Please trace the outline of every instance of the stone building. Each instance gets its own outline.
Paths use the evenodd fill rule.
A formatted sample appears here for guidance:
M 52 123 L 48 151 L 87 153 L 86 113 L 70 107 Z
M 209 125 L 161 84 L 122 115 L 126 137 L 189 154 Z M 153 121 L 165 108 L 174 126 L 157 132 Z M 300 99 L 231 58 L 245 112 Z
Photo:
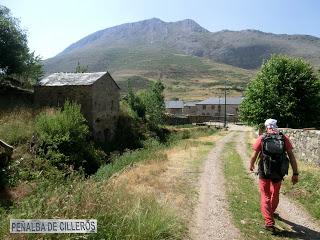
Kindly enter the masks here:
M 186 102 L 185 104 L 184 102 L 183 113 L 183 114 L 187 115 L 191 116 L 189 115 L 193 116 L 197 115 L 197 108 L 196 103 L 198 102 Z
M 196 103 L 197 109 L 197 115 L 208 116 L 210 116 L 214 117 L 218 119 L 222 119 L 224 118 L 225 100 L 224 98 L 210 98 L 203 101 Z M 238 117 L 238 110 L 239 106 L 242 101 L 242 97 L 230 97 L 226 99 L 226 109 L 227 115 L 229 120 L 236 121 Z
M 165 101 L 165 104 L 166 112 L 173 115 L 182 115 L 182 112 L 184 105 L 183 101 Z
M 93 73 L 54 73 L 44 78 L 35 86 L 34 97 L 35 106 L 42 106 L 61 107 L 66 100 L 74 101 L 81 105 L 81 111 L 86 119 L 95 139 L 101 141 L 110 140 L 114 135 L 117 121 L 119 114 L 119 110 L 120 88 L 108 72 L 97 72 Z

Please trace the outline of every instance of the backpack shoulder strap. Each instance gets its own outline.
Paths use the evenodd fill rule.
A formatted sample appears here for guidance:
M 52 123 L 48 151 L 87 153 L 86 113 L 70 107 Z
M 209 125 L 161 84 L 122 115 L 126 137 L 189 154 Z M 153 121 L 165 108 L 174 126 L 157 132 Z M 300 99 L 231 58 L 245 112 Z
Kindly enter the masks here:
M 261 153 L 263 157 L 265 155 L 264 150 L 264 142 L 266 138 L 266 136 L 267 138 L 269 134 L 267 133 L 263 133 L 261 140 Z
M 284 141 L 285 137 L 285 136 L 281 131 L 276 134 L 282 138 L 280 139 Z

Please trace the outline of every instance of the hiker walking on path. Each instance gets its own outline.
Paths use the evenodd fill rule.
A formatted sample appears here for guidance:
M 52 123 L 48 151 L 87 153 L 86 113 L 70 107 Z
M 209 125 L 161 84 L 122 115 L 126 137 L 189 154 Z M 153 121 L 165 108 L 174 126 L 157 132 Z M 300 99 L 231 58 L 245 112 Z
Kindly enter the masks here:
M 277 120 L 273 119 L 269 119 L 265 121 L 266 132 L 257 138 L 253 146 L 254 151 L 251 157 L 249 167 L 250 171 L 254 170 L 257 157 L 259 156 L 258 171 L 259 179 L 260 201 L 261 212 L 265 222 L 265 229 L 274 232 L 276 231 L 274 218 L 274 214 L 279 202 L 279 195 L 282 179 L 288 173 L 289 161 L 293 171 L 293 175 L 291 179 L 293 185 L 298 182 L 298 169 L 295 157 L 292 151 L 293 147 L 288 137 L 278 131 Z

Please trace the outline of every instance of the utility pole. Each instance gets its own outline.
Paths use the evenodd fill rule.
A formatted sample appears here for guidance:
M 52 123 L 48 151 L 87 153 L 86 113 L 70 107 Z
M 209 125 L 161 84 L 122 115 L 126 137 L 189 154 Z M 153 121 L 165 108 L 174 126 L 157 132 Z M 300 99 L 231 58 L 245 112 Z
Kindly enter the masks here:
M 224 106 L 224 128 L 228 127 L 227 126 L 227 120 L 226 105 L 226 80 L 225 82 L 224 95 L 225 99 Z
M 220 122 L 221 116 L 221 101 L 220 100 L 221 96 L 219 94 L 219 99 L 218 112 L 218 122 Z

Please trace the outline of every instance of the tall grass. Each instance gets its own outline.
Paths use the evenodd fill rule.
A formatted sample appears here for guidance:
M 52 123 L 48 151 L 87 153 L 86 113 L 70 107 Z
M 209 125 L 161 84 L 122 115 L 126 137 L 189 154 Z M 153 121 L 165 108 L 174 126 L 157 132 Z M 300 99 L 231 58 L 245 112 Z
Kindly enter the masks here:
M 24 143 L 31 138 L 33 133 L 34 127 L 34 121 L 35 115 L 31 108 L 19 108 L 9 112 L 0 112 L 0 138 L 6 142 L 11 145 L 18 145 Z
M 193 138 L 197 138 L 205 136 L 211 135 L 217 132 L 217 130 L 215 129 L 204 127 L 202 128 L 191 128 L 181 129 L 173 134 L 171 134 L 167 140 L 167 144 L 170 144 L 175 142 L 179 140 Z
M 133 151 L 128 151 L 124 153 L 121 155 L 115 155 L 111 157 L 111 162 L 101 167 L 93 177 L 96 180 L 101 180 L 110 178 L 115 173 L 119 172 L 129 166 L 131 166 L 136 163 L 142 161 L 146 161 L 150 159 L 159 161 L 166 160 L 166 155 L 162 150 L 164 149 L 164 145 L 158 144 L 160 143 L 156 143 L 152 146 L 151 146 Z
M 155 193 L 140 193 L 129 191 L 130 187 L 127 182 L 122 185 L 116 184 L 116 181 L 110 181 L 109 178 L 118 172 L 140 161 L 165 161 L 167 157 L 164 151 L 174 146 L 180 142 L 179 140 L 186 139 L 182 132 L 177 135 L 172 136 L 167 144 L 161 144 L 154 140 L 150 140 L 144 143 L 145 148 L 126 152 L 122 155 L 114 155 L 111 164 L 103 166 L 92 178 L 86 179 L 75 171 L 73 175 L 66 176 L 55 171 L 51 176 L 41 174 L 33 181 L 28 183 L 32 186 L 33 191 L 16 203 L 9 209 L 0 208 L 1 217 L 0 222 L 0 238 L 23 238 L 34 239 L 45 238 L 62 239 L 79 238 L 84 237 L 90 239 L 184 239 L 186 232 L 186 224 L 173 209 L 164 202 L 159 200 Z M 55 235 L 9 235 L 8 223 L 10 218 L 41 219 L 45 218 L 98 219 L 98 233 L 86 235 L 71 235 L 67 234 Z M 187 136 L 206 136 L 216 131 L 196 130 Z
M 115 173 L 120 171 L 125 168 L 134 164 L 141 161 L 146 161 L 149 159 L 161 161 L 162 160 L 166 160 L 166 155 L 162 152 L 165 148 L 173 146 L 183 139 L 196 138 L 211 135 L 218 131 L 214 129 L 202 128 L 192 130 L 186 129 L 186 130 L 171 134 L 168 138 L 166 144 L 161 144 L 157 141 L 153 139 L 149 139 L 148 141 L 144 142 L 144 148 L 139 149 L 132 151 L 128 151 L 120 155 L 115 155 L 111 157 L 111 162 L 108 164 L 101 167 L 93 177 L 97 180 L 106 179 L 111 177 Z
M 27 145 L 28 141 L 31 140 L 34 128 L 34 120 L 35 116 L 31 108 L 25 107 L 20 107 L 22 108 L 17 108 L 11 111 L 0 110 L 0 139 L 11 145 L 13 145 L 15 150 L 13 156 L 15 157 L 16 155 L 21 153 L 20 150 L 22 144 Z M 0 189 L 6 186 L 11 184 L 14 180 L 9 176 L 13 169 L 9 170 L 8 166 L 12 163 L 7 161 L 0 163 Z M 0 155 L 4 150 L 0 146 Z M 0 199 L 0 206 L 2 202 L 8 202 Z M 21 158 L 23 158 L 25 154 L 21 154 Z M 17 171 L 13 172 L 16 176 Z M 28 170 L 30 173 L 30 168 Z M 15 169 L 16 170 L 20 169 Z
M 292 175 L 292 171 L 291 167 L 287 177 L 289 180 L 283 182 L 282 190 L 284 194 L 298 202 L 302 204 L 312 216 L 319 220 L 320 220 L 320 190 L 319 186 L 320 178 L 320 167 L 315 164 L 304 162 L 299 160 L 298 163 L 300 173 L 299 177 L 299 181 L 296 185 L 292 186 L 290 179 Z
M 117 186 L 105 181 L 97 182 L 90 180 L 85 180 L 78 176 L 75 176 L 66 180 L 52 182 L 44 180 L 37 185 L 37 191 L 19 203 L 5 216 L 2 215 L 0 222 L 0 237 L 9 238 L 8 227 L 9 218 L 48 219 L 54 218 L 83 219 L 97 219 L 98 223 L 98 233 L 86 236 L 91 239 L 181 239 L 184 231 L 184 226 L 170 209 L 170 207 L 163 204 L 161 205 L 157 202 L 155 196 L 136 195 L 127 191 L 125 186 Z M 50 238 L 51 239 L 69 239 L 72 237 L 83 237 L 83 235 L 79 236 L 66 234 L 56 235 L 38 235 L 28 235 L 28 239 Z M 20 238 L 24 235 L 18 236 L 10 236 L 10 238 Z

